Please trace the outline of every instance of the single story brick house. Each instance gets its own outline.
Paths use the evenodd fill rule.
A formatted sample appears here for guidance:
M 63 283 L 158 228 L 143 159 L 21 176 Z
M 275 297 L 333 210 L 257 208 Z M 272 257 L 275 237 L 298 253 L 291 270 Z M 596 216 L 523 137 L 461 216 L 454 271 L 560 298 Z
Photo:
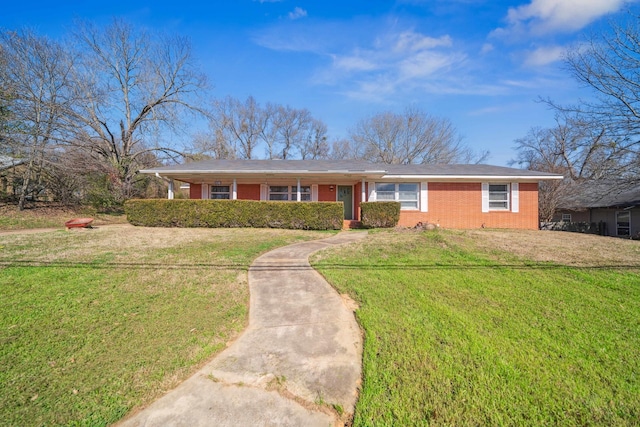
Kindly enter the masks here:
M 345 219 L 358 221 L 360 217 L 360 202 L 365 201 L 397 201 L 401 203 L 400 226 L 414 226 L 418 223 L 434 223 L 446 228 L 501 228 L 538 229 L 538 183 L 542 180 L 562 179 L 561 175 L 504 167 L 485 165 L 392 165 L 349 160 L 209 160 L 143 170 L 140 173 L 153 174 L 169 181 L 169 198 L 173 198 L 174 180 L 190 184 L 190 199 L 234 199 L 247 200 L 343 202 Z

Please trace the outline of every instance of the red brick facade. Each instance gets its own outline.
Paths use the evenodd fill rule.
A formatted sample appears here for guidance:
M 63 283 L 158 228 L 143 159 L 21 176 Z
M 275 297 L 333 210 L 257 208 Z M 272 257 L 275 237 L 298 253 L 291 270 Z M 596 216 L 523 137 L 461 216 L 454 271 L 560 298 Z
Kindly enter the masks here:
M 519 206 L 518 212 L 504 211 L 496 211 L 482 212 L 482 183 L 429 182 L 427 192 L 427 213 L 415 210 L 401 210 L 399 226 L 414 227 L 418 222 L 439 224 L 442 228 L 465 229 L 486 227 L 487 228 L 538 229 L 538 183 L 520 183 L 518 192 Z M 260 200 L 261 192 L 260 184 L 237 184 L 237 198 L 243 200 Z M 318 202 L 332 202 L 336 201 L 337 184 L 320 184 L 318 188 Z M 355 220 L 360 220 L 360 203 L 362 195 L 362 183 L 358 182 L 353 185 L 354 215 Z M 190 191 L 190 199 L 200 199 L 202 195 L 202 184 L 191 184 Z M 368 183 L 364 188 L 368 197 Z
M 202 184 L 190 184 L 190 199 L 201 199 L 202 197 Z
M 260 201 L 260 184 L 237 184 L 237 198 L 241 200 L 255 200 Z
M 428 186 L 428 212 L 410 211 L 405 210 L 401 212 L 399 225 L 411 227 L 420 222 L 428 222 L 438 224 L 443 228 L 465 229 L 486 227 L 487 228 L 538 229 L 538 183 L 519 183 L 519 212 L 501 211 L 482 212 L 482 200 L 481 183 L 438 183 L 430 182 Z

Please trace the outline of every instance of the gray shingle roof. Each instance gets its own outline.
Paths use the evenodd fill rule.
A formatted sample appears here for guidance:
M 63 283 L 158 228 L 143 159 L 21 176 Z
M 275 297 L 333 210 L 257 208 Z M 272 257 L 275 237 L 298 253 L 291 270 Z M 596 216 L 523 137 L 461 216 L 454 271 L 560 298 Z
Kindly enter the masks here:
M 640 206 L 640 185 L 631 183 L 619 182 L 587 182 L 580 184 L 576 184 L 567 198 L 560 203 L 560 209 L 575 209 L 616 207 L 621 208 L 629 207 Z
M 400 165 L 378 164 L 353 160 L 207 160 L 196 162 L 155 168 L 142 171 L 144 173 L 169 173 L 174 172 L 207 173 L 230 173 L 234 172 L 245 173 L 283 173 L 306 172 L 366 173 L 392 175 L 456 176 L 521 177 L 542 178 L 546 177 L 553 178 L 559 176 L 554 174 L 513 168 L 480 164 L 442 165 Z

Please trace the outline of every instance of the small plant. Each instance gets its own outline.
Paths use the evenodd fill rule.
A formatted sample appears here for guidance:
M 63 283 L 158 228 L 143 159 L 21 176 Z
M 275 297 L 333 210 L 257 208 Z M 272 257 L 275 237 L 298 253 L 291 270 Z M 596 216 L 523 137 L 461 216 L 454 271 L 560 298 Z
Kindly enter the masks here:
M 332 404 L 333 409 L 338 413 L 338 415 L 342 416 L 344 414 L 344 410 L 342 406 L 339 404 L 334 404 L 336 403 Z

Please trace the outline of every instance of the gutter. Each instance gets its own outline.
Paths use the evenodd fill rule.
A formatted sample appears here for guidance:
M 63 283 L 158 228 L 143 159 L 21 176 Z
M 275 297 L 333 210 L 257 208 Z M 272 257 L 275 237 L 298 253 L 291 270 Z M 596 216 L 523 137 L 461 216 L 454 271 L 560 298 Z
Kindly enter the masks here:
M 531 175 L 527 176 L 515 175 L 384 175 L 383 178 L 388 179 L 436 180 L 444 180 L 448 179 L 465 180 L 512 180 L 529 180 L 533 181 L 548 180 L 560 180 L 565 178 L 560 175 L 545 175 L 541 176 Z

